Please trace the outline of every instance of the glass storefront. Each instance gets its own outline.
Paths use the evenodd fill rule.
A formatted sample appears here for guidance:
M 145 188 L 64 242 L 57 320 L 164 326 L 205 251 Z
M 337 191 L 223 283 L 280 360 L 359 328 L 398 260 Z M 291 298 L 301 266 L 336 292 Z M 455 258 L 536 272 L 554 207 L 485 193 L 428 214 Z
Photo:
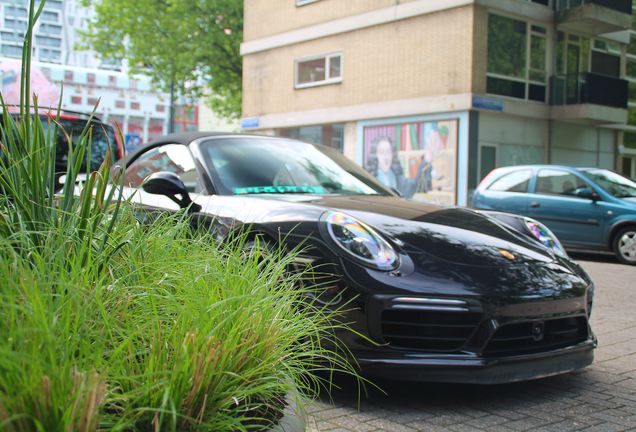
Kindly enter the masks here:
M 344 146 L 344 124 L 328 124 L 330 125 L 308 126 L 293 128 L 277 129 L 276 134 L 283 137 L 296 139 L 314 144 L 321 144 L 336 149 L 342 153 Z

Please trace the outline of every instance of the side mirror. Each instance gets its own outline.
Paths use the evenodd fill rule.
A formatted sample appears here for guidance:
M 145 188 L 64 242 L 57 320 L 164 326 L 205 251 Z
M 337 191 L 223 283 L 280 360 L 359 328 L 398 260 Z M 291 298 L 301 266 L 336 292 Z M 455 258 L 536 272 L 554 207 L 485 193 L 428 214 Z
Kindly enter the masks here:
M 171 172 L 162 171 L 149 175 L 142 185 L 142 189 L 147 193 L 167 196 L 170 199 L 176 203 L 182 208 L 189 208 L 189 211 L 193 212 L 197 212 L 201 210 L 201 206 L 193 202 L 190 197 L 186 187 L 182 180 L 175 174 Z M 179 194 L 181 198 L 176 198 Z
M 596 201 L 600 200 L 600 196 L 594 191 L 588 188 L 578 188 L 580 189 L 576 189 L 575 194 L 577 197 L 585 199 L 589 199 L 596 202 Z

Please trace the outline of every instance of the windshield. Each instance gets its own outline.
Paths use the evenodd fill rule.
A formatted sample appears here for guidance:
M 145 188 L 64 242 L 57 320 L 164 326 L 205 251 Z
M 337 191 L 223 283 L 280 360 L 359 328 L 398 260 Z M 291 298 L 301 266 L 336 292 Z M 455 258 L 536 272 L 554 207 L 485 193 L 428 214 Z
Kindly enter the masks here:
M 328 148 L 291 140 L 284 139 L 249 137 L 213 139 L 203 143 L 200 148 L 218 193 L 228 195 L 259 194 L 283 194 L 296 193 L 322 195 L 331 194 L 360 195 L 390 195 L 391 193 L 364 170 L 337 152 Z
M 604 190 L 615 197 L 620 198 L 636 197 L 636 183 L 631 180 L 611 171 L 603 169 L 583 169 L 582 172 Z

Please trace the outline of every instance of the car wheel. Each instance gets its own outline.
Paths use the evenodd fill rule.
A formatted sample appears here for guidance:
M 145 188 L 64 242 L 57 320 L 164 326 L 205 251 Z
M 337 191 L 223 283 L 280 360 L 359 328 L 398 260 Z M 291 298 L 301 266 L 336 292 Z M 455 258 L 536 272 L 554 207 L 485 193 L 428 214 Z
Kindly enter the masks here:
M 275 248 L 272 242 L 264 236 L 259 234 L 252 239 L 246 241 L 242 249 L 243 254 L 247 257 L 254 254 L 258 254 L 257 261 L 260 262 L 266 258 L 274 253 Z
M 616 256 L 620 262 L 632 265 L 636 265 L 636 226 L 632 226 L 620 230 L 615 237 L 613 243 L 613 249 Z

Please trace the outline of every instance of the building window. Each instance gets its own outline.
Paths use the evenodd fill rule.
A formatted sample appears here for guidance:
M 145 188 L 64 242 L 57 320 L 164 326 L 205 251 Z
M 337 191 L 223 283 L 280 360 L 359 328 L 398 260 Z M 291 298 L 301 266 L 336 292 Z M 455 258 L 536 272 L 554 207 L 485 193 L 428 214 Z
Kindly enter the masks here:
M 13 42 L 21 44 L 23 41 L 24 35 L 17 32 L 6 32 L 2 31 L 4 32 L 0 32 L 0 41 L 5 42 Z
M 52 9 L 61 10 L 63 9 L 63 1 L 61 0 L 49 0 L 48 2 L 47 0 L 46 6 Z
M 165 105 L 159 104 L 156 105 L 156 110 L 157 112 L 161 112 L 161 113 L 165 112 Z
M 7 18 L 6 17 L 4 21 L 5 25 L 5 28 L 15 30 L 22 31 L 26 31 L 27 27 L 27 25 L 26 21 L 20 20 L 16 20 Z
M 184 106 L 179 106 L 175 107 L 174 128 L 175 132 L 190 132 L 197 131 L 199 126 L 198 119 L 198 106 L 186 105 Z
M 123 100 L 116 100 L 115 103 L 115 107 L 117 108 L 124 109 L 125 107 L 125 101 Z
M 41 36 L 37 35 L 39 36 L 36 36 L 36 43 L 39 45 L 49 47 L 57 48 L 61 48 L 62 43 L 61 42 L 61 38 L 57 38 Z
M 92 107 L 96 106 L 98 103 L 99 99 L 94 97 L 89 97 L 87 100 L 87 104 L 91 106 Z
M 62 27 L 58 25 L 52 24 L 42 23 L 39 28 L 39 31 L 42 33 L 52 35 L 61 35 L 62 31 Z
M 625 78 L 628 82 L 629 87 L 628 96 L 628 118 L 627 123 L 631 126 L 636 126 L 636 15 L 634 15 L 630 32 L 630 41 L 626 51 L 626 71 Z M 636 131 L 626 131 L 623 135 L 623 144 L 628 153 L 636 153 Z M 633 12 L 636 14 L 636 7 Z
M 164 134 L 164 122 L 162 119 L 150 118 L 148 126 L 148 140 L 151 141 L 159 137 Z
M 95 74 L 93 73 L 88 73 L 87 76 L 87 82 L 90 84 L 95 84 L 96 78 Z
M 616 77 L 620 77 L 621 61 L 621 48 L 618 43 L 601 40 L 596 39 L 593 43 L 591 53 L 591 61 L 590 68 L 592 73 Z
M 40 48 L 39 53 L 39 59 L 43 61 L 56 62 L 60 62 L 61 60 L 61 51 L 43 48 Z
M 295 88 L 301 88 L 327 84 L 337 83 L 342 81 L 342 53 L 333 53 L 331 54 L 319 55 L 296 60 L 295 65 Z
M 276 134 L 285 137 L 296 139 L 315 144 L 321 144 L 335 149 L 343 153 L 344 141 L 344 124 L 327 124 L 329 125 L 309 126 L 294 128 L 280 129 L 276 131 Z
M 115 87 L 117 86 L 117 78 L 118 77 L 110 75 L 108 79 L 109 79 L 109 84 L 110 86 Z
M 487 92 L 510 97 L 546 102 L 547 78 L 547 31 L 545 27 L 506 17 L 490 14 L 488 25 L 488 59 Z
M 19 58 L 22 54 L 22 49 L 20 46 L 12 45 L 2 45 L 1 48 L 0 52 L 2 55 L 6 55 L 8 57 L 17 57 Z
M 5 13 L 6 16 L 17 17 L 22 18 L 26 18 L 28 17 L 28 13 L 26 9 L 27 8 L 22 7 L 10 6 L 6 6 Z
M 130 108 L 134 110 L 139 110 L 140 108 L 140 103 L 138 102 L 131 102 L 130 104 Z
M 41 17 L 43 21 L 56 22 L 58 21 L 58 13 L 49 11 L 43 11 Z
M 74 81 L 73 80 L 73 71 L 71 70 L 66 70 L 64 73 L 64 80 L 70 82 Z
M 81 105 L 82 103 L 82 97 L 80 96 L 72 96 L 71 99 L 71 103 L 74 104 Z

